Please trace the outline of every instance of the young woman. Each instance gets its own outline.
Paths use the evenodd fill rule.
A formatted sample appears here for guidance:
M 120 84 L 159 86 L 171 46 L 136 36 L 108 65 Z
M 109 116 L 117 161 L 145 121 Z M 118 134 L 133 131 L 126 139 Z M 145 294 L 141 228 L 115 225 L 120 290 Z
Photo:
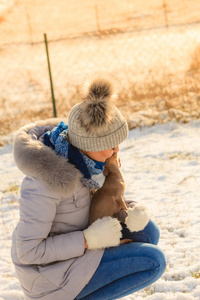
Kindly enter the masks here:
M 101 300 L 116 299 L 134 292 L 156 281 L 164 272 L 166 264 L 163 252 L 156 246 L 159 239 L 159 231 L 154 222 L 150 221 L 141 232 L 131 232 L 126 225 L 111 217 L 105 217 L 96 221 L 88 227 L 89 211 L 91 198 L 90 193 L 91 188 L 99 189 L 103 184 L 105 179 L 103 170 L 106 159 L 119 150 L 118 145 L 127 138 L 128 130 L 127 122 L 120 112 L 112 102 L 113 94 L 112 85 L 107 80 L 99 79 L 91 83 L 83 97 L 82 101 L 73 107 L 70 112 L 67 124 L 56 119 L 43 121 L 23 127 L 16 134 L 14 141 L 14 156 L 17 166 L 26 176 L 23 181 L 21 189 L 20 208 L 20 220 L 13 234 L 12 257 L 16 272 L 25 295 L 27 299 L 55 300 L 69 300 L 76 299 Z M 132 239 L 131 243 L 120 245 L 120 238 Z M 131 207 L 128 211 L 128 223 L 131 224 Z

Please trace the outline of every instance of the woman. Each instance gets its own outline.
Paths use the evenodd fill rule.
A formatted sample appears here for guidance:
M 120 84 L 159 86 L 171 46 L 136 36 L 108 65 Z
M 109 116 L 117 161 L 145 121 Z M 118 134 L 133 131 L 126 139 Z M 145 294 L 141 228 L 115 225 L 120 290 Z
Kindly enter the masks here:
M 166 263 L 163 253 L 156 245 L 159 238 L 159 230 L 151 220 L 142 232 L 132 232 L 115 218 L 105 217 L 96 221 L 88 227 L 89 211 L 91 198 L 90 193 L 91 188 L 99 189 L 103 184 L 105 179 L 103 170 L 106 159 L 119 150 L 118 145 L 127 138 L 128 128 L 126 120 L 112 102 L 114 95 L 110 82 L 98 79 L 91 83 L 83 97 L 83 101 L 74 106 L 70 112 L 67 124 L 56 119 L 38 122 L 24 127 L 17 132 L 14 141 L 14 156 L 17 166 L 26 176 L 22 183 L 20 203 L 20 220 L 13 234 L 12 257 L 16 272 L 25 295 L 27 299 L 56 300 L 89 299 L 116 299 L 141 289 L 157 280 L 164 272 Z M 120 245 L 120 238 L 131 239 L 132 243 Z M 129 222 L 131 224 L 131 208 L 128 214 Z

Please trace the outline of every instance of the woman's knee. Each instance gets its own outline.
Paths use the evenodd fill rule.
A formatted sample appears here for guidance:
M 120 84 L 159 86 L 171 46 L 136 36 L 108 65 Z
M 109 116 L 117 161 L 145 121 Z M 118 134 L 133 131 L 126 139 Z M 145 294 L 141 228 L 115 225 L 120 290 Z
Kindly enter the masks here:
M 155 222 L 151 220 L 150 220 L 146 227 L 145 227 L 143 231 L 146 236 L 148 237 L 149 241 L 150 244 L 157 245 L 160 237 L 160 232 L 159 228 Z
M 156 280 L 161 277 L 161 276 L 164 272 L 166 268 L 166 258 L 164 252 L 158 246 L 152 245 L 151 244 L 149 251 L 149 258 L 155 261 L 157 270 L 158 270 L 157 273 L 155 280 Z
M 153 263 L 151 267 L 155 269 L 158 269 L 158 273 L 160 274 L 159 278 L 165 270 L 166 268 L 166 258 L 164 253 L 161 248 L 156 245 L 144 243 L 131 243 L 126 245 L 130 245 L 130 252 L 132 252 L 132 256 L 140 257 L 144 257 L 145 258 Z
M 122 228 L 123 228 L 122 232 L 123 238 L 132 239 L 134 243 L 135 242 L 148 243 L 150 244 L 157 245 L 159 240 L 160 234 L 160 232 L 158 226 L 151 220 L 150 220 L 146 227 L 141 231 L 137 232 L 130 232 L 130 231 L 126 226 L 126 225 L 122 223 Z

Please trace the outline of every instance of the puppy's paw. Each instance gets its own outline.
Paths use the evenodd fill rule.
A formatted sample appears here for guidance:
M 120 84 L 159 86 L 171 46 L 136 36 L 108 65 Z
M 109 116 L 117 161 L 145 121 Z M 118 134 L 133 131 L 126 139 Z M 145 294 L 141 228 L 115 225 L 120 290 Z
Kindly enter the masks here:
M 151 216 L 151 214 L 149 210 L 146 206 L 146 205 L 140 203 L 136 203 L 134 207 L 130 208 L 128 208 L 127 213 L 128 215 L 125 221 L 125 223 L 130 231 L 132 232 L 137 231 L 135 232 L 140 231 L 144 229 L 150 220 Z

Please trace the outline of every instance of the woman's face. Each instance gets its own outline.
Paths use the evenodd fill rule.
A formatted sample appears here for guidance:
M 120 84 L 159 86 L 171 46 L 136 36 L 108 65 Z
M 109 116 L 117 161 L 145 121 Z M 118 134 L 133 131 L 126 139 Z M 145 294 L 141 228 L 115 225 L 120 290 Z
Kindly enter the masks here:
M 82 151 L 81 149 L 81 152 L 90 158 L 97 161 L 101 162 L 105 162 L 107 158 L 111 157 L 113 154 L 114 153 L 115 153 L 119 151 L 119 146 L 117 146 L 115 147 L 107 150 L 99 151 L 94 151 L 96 152 L 88 151 Z

